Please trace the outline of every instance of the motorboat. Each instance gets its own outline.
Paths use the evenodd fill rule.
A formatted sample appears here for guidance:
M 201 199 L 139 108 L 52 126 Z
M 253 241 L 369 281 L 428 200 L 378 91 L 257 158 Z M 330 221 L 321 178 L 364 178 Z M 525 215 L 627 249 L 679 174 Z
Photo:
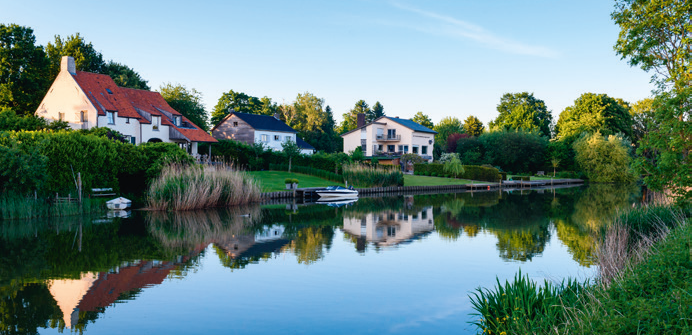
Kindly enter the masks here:
M 336 208 L 351 205 L 358 201 L 358 198 L 349 196 L 350 197 L 335 197 L 321 198 L 315 202 L 318 204 L 321 204 L 326 205 L 330 207 Z
M 106 205 L 108 209 L 113 210 L 123 210 L 129 208 L 131 205 L 131 200 L 122 197 L 118 197 L 118 198 L 113 199 L 106 202 Z
M 321 198 L 356 198 L 359 192 L 352 188 L 347 188 L 339 186 L 330 186 L 323 189 L 319 189 L 315 191 Z

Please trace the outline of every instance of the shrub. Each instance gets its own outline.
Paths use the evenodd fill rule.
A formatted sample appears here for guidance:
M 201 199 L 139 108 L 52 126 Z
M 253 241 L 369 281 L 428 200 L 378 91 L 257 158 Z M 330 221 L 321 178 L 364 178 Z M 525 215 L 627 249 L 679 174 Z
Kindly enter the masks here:
M 628 183 L 635 181 L 635 176 L 630 167 L 631 158 L 628 151 L 629 141 L 625 141 L 621 135 L 611 135 L 606 139 L 599 132 L 590 135 L 584 134 L 578 140 L 574 142 L 574 149 L 576 153 L 575 160 L 586 174 L 591 181 L 596 182 L 605 182 Z
M 339 183 L 343 182 L 343 176 L 332 172 L 313 168 L 312 167 L 298 166 L 294 165 L 292 168 L 292 172 L 300 173 L 314 176 L 332 181 L 339 182 Z M 288 164 L 271 164 L 269 168 L 276 171 L 288 171 Z
M 376 187 L 399 186 L 403 186 L 404 181 L 403 174 L 396 166 L 390 167 L 381 166 L 375 167 L 366 166 L 355 163 L 344 165 L 344 170 L 343 179 L 353 185 L 361 187 Z

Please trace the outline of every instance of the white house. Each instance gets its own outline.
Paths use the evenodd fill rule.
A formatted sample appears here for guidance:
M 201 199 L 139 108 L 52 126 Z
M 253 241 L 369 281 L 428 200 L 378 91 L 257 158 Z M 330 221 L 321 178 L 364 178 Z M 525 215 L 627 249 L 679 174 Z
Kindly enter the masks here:
M 264 147 L 277 151 L 282 151 L 282 143 L 289 141 L 296 142 L 302 153 L 308 155 L 314 153 L 315 148 L 297 136 L 297 131 L 292 128 L 279 119 L 278 115 L 271 116 L 243 113 L 233 111 L 212 129 L 212 136 L 218 140 L 236 140 L 247 144 L 262 143 Z
M 358 127 L 351 131 L 340 136 L 344 139 L 343 146 L 343 150 L 346 154 L 360 147 L 366 157 L 397 157 L 409 153 L 417 154 L 431 162 L 433 158 L 433 145 L 436 132 L 411 120 L 394 117 L 383 116 L 376 119 L 372 122 L 365 124 L 363 114 L 358 114 Z
M 77 71 L 73 57 L 64 56 L 61 61 L 61 70 L 37 109 L 36 114 L 49 120 L 65 120 L 73 129 L 89 129 L 93 127 L 107 127 L 122 133 L 133 145 L 148 142 L 169 142 L 176 143 L 193 155 L 197 154 L 198 142 L 217 142 L 214 138 L 198 127 L 169 105 L 158 92 L 118 87 L 109 75 Z

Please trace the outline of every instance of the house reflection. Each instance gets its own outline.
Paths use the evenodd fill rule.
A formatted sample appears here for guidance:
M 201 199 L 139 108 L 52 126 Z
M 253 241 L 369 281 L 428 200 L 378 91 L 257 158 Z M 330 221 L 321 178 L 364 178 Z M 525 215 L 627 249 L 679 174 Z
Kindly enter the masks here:
M 393 246 L 430 232 L 434 230 L 433 215 L 433 207 L 429 206 L 418 210 L 388 210 L 377 212 L 362 214 L 356 217 L 344 217 L 343 231 L 355 238 L 356 246 L 359 251 L 365 250 L 366 242 L 374 243 L 377 246 Z
M 284 237 L 285 226 L 275 225 L 270 226 L 264 225 L 261 230 L 254 234 L 247 234 L 235 235 L 223 238 L 215 239 L 213 243 L 223 265 L 232 268 L 242 268 L 249 263 L 272 254 L 279 251 L 291 241 Z

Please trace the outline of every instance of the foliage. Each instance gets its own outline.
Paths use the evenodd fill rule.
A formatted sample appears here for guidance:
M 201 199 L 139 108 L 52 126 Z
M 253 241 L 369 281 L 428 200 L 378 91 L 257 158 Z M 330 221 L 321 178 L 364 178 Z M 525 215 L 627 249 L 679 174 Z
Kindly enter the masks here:
M 462 123 L 457 117 L 448 116 L 444 118 L 432 129 L 439 133 L 435 135 L 435 143 L 439 145 L 442 151 L 446 151 L 446 147 L 447 139 L 451 134 L 458 133 L 464 133 L 464 129 Z
M 291 108 L 282 108 L 282 115 L 287 124 L 299 132 L 298 136 L 315 147 L 314 149 L 329 152 L 336 152 L 342 150 L 342 139 L 335 131 L 335 121 L 330 106 L 323 107 L 325 99 L 319 98 L 308 92 L 302 94 L 298 94 Z
M 449 158 L 444 164 L 444 171 L 448 173 L 453 175 L 455 179 L 460 173 L 464 174 L 464 168 L 459 158 L 459 155 L 455 153 L 451 153 Z
M 483 157 L 482 161 L 486 164 L 500 167 L 505 171 L 509 171 L 517 173 L 522 172 L 534 172 L 538 170 L 543 170 L 545 165 L 545 152 L 548 145 L 548 139 L 536 131 L 531 132 L 517 131 L 495 131 L 483 134 L 477 138 L 483 148 Z
M 654 190 L 670 189 L 676 197 L 679 204 L 689 203 L 692 198 L 692 125 L 692 108 L 692 87 L 682 90 L 663 93 L 656 98 L 654 104 L 655 112 L 653 122 L 656 126 L 656 131 L 649 132 L 640 142 L 640 146 L 637 150 L 638 157 L 635 164 L 636 169 L 643 174 L 645 183 Z
M 434 129 L 434 125 L 432 121 L 429 116 L 425 114 L 421 111 L 418 111 L 411 120 L 430 129 Z
M 463 127 L 465 131 L 469 136 L 473 136 L 476 137 L 481 135 L 484 131 L 484 127 L 482 122 L 476 117 L 472 115 L 468 115 L 470 116 L 464 121 Z
M 256 171 L 248 172 L 248 174 L 254 177 L 260 184 L 262 192 L 273 192 L 286 191 L 283 181 L 287 178 L 300 180 L 300 186 L 305 188 L 316 187 L 324 187 L 332 185 L 344 186 L 343 179 L 340 175 L 331 174 L 327 171 L 314 169 L 310 167 L 299 166 L 295 165 L 291 168 L 294 172 L 290 173 L 286 172 L 287 168 L 287 164 L 271 164 L 272 171 Z M 300 171 L 299 174 L 295 172 Z
M 368 104 L 363 100 L 359 100 L 349 112 L 343 114 L 343 120 L 337 131 L 339 134 L 343 134 L 357 128 L 357 115 L 362 113 L 367 117 L 368 114 L 372 115 L 372 112 Z M 369 122 L 366 118 L 366 124 Z
M 373 121 L 382 116 L 385 116 L 384 108 L 382 104 L 378 101 L 377 101 L 372 107 L 369 114 L 366 114 L 366 123 L 372 122 Z
M 57 120 L 49 123 L 47 120 L 41 117 L 37 117 L 32 114 L 21 116 L 16 114 L 12 109 L 6 108 L 0 108 L 0 131 L 18 131 L 25 130 L 29 131 L 40 130 L 66 130 L 70 128 L 67 122 Z
M 364 160 L 365 159 L 365 155 L 363 152 L 361 147 L 359 146 L 349 153 L 351 161 L 359 162 Z
M 588 285 L 569 279 L 556 285 L 546 279 L 540 287 L 527 276 L 522 276 L 520 270 L 515 276 L 513 282 L 505 281 L 504 286 L 498 278 L 496 288 L 492 290 L 478 288 L 470 297 L 472 305 L 480 319 L 472 323 L 488 334 L 527 334 L 542 333 L 556 325 L 567 321 L 569 317 L 563 305 L 579 307 L 583 298 L 579 296 L 584 292 Z
M 628 143 L 620 136 L 609 135 L 607 139 L 602 136 L 599 131 L 594 134 L 585 134 L 574 143 L 574 147 L 576 155 L 575 160 L 585 172 L 588 178 L 593 182 L 606 182 L 627 183 L 635 181 L 635 177 L 630 168 L 630 163 L 631 159 L 628 152 Z
M 447 139 L 446 147 L 447 153 L 456 153 L 457 151 L 457 144 L 460 139 L 470 137 L 468 136 L 470 135 L 466 134 L 455 133 L 448 136 Z
M 636 147 L 638 147 L 643 138 L 651 131 L 657 128 L 654 118 L 654 98 L 648 98 L 639 101 L 632 105 L 630 112 L 632 116 L 633 122 L 632 140 Z
M 271 102 L 271 99 L 265 97 L 261 99 L 241 92 L 230 91 L 222 94 L 214 108 L 211 115 L 211 125 L 215 126 L 224 118 L 229 114 L 231 110 L 241 113 L 257 114 L 262 115 L 272 115 L 277 112 L 277 108 L 276 104 Z
M 14 143 L 9 147 L 0 146 L 0 167 L 3 167 L 0 171 L 0 190 L 6 190 L 18 192 L 22 192 L 32 190 L 38 190 L 42 189 L 48 178 L 47 163 L 48 160 L 46 156 L 40 154 L 36 148 L 32 148 L 25 152 L 19 148 L 18 143 Z
M 46 51 L 49 62 L 49 78 L 54 79 L 60 71 L 61 59 L 64 55 L 74 57 L 76 69 L 82 71 L 109 75 L 118 86 L 136 89 L 150 90 L 146 80 L 142 79 L 140 75 L 131 68 L 123 64 L 112 61 L 105 62 L 102 54 L 96 50 L 91 42 L 87 43 L 83 37 L 78 33 L 63 39 L 58 35 L 55 36 L 54 42 L 46 44 Z
M 248 204 L 259 201 L 260 197 L 260 187 L 255 180 L 244 172 L 235 170 L 232 166 L 201 166 L 172 164 L 165 167 L 157 178 L 153 180 L 147 192 L 147 206 L 154 210 L 173 210 L 180 211 L 218 207 L 225 207 Z
M 377 187 L 400 186 L 404 186 L 404 181 L 403 174 L 398 167 L 390 167 L 382 165 L 374 166 L 369 166 L 356 163 L 349 163 L 344 166 L 343 173 L 343 178 L 351 185 L 362 187 Z
M 462 137 L 457 140 L 456 147 L 456 153 L 458 153 L 463 164 L 468 165 L 482 165 L 483 163 L 482 158 L 484 150 L 482 144 L 477 138 Z
M 550 138 L 550 125 L 552 121 L 552 117 L 551 113 L 547 108 L 543 100 L 535 98 L 532 93 L 524 92 L 520 93 L 506 93 L 502 96 L 500 104 L 497 107 L 499 114 L 495 120 L 489 122 L 489 128 L 509 129 L 531 131 L 537 130 L 544 136 Z
M 583 132 L 594 133 L 599 131 L 606 136 L 621 133 L 631 140 L 632 136 L 632 117 L 628 111 L 628 106 L 620 100 L 612 98 L 605 94 L 584 93 L 579 98 L 574 101 L 574 105 L 566 107 L 564 111 L 562 112 L 556 125 L 556 133 L 559 140 L 567 140 L 578 137 Z
M 88 213 L 95 213 L 106 210 L 103 201 L 86 197 L 82 199 L 81 205 L 75 202 L 56 203 L 53 198 L 34 198 L 33 194 L 27 195 L 11 192 L 0 193 L 0 220 L 32 219 L 46 217 L 60 217 L 78 215 Z
M 32 29 L 14 24 L 6 25 L 0 23 L 0 108 L 6 107 L 14 109 L 21 115 L 33 115 L 50 84 L 50 78 L 47 74 L 48 63 L 43 47 L 35 45 L 35 38 Z
M 420 156 L 421 155 L 410 153 L 407 154 L 403 154 L 399 159 L 401 165 L 406 168 L 410 167 L 412 169 L 413 165 L 425 162 L 427 161 Z M 375 164 L 374 160 L 377 158 L 373 158 L 373 165 Z
M 159 90 L 162 96 L 173 109 L 179 112 L 193 123 L 205 131 L 209 131 L 208 118 L 209 118 L 202 101 L 202 94 L 194 88 L 188 89 L 182 84 L 175 84 L 167 83 L 162 85 Z

